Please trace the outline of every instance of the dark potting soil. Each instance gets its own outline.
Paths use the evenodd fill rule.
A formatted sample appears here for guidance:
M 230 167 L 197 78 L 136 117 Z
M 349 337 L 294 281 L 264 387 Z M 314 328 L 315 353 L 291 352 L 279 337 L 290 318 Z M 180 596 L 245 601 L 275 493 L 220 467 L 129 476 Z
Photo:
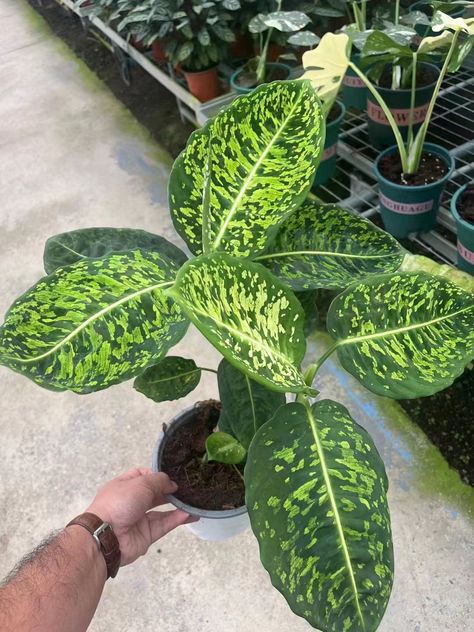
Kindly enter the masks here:
M 468 188 L 462 193 L 457 202 L 457 209 L 459 214 L 463 219 L 469 223 L 474 225 L 474 186 Z
M 438 448 L 451 467 L 455 468 L 466 483 L 474 486 L 474 370 L 467 369 L 448 389 L 429 397 L 409 400 L 403 400 L 399 402 L 408 415 L 421 427 L 430 439 Z
M 433 68 L 422 66 L 417 69 L 417 88 L 419 88 L 430 85 L 436 81 L 438 76 L 437 72 Z M 377 84 L 381 87 L 390 89 L 392 84 L 392 66 L 387 66 L 387 67 L 382 74 Z
M 208 400 L 197 404 L 195 417 L 193 421 L 178 428 L 169 438 L 164 449 L 162 464 L 162 470 L 168 474 L 178 485 L 178 491 L 174 494 L 177 498 L 190 505 L 198 508 L 212 510 L 222 510 L 238 508 L 245 504 L 245 490 L 242 475 L 233 466 L 215 462 L 202 463 L 202 458 L 205 453 L 205 445 L 207 437 L 213 432 L 217 425 L 221 408 L 220 403 L 214 400 Z
M 237 76 L 235 80 L 238 85 L 243 88 L 253 88 L 257 86 L 257 80 L 255 72 L 250 71 L 246 72 L 242 72 Z M 284 68 L 277 67 L 271 67 L 267 68 L 265 82 L 268 82 L 278 80 L 283 80 L 288 78 L 288 75 Z
M 42 0 L 41 6 L 37 0 L 28 0 L 30 4 L 46 21 L 54 33 L 64 41 L 110 89 L 119 101 L 123 103 L 143 126 L 148 129 L 153 138 L 175 158 L 185 146 L 190 133 L 195 129 L 191 124 L 182 122 L 177 109 L 175 97 L 140 67 L 134 64 L 130 66 L 131 85 L 127 87 L 121 76 L 119 65 L 113 54 L 91 34 L 86 33 L 76 15 L 63 8 L 54 0 Z
M 417 186 L 429 184 L 437 182 L 447 173 L 448 169 L 442 158 L 434 154 L 427 152 L 423 152 L 417 173 L 413 174 L 404 174 L 398 153 L 386 156 L 380 161 L 379 170 L 386 179 L 399 185 L 412 186 Z

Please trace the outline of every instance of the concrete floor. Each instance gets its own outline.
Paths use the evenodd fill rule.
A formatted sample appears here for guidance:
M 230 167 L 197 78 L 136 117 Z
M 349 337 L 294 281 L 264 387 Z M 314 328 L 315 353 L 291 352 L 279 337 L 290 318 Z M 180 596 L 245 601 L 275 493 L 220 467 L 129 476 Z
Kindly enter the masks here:
M 171 162 L 95 77 L 49 32 L 22 0 L 0 0 L 1 39 L 0 44 L 0 187 L 2 204 L 0 214 L 1 313 L 42 274 L 41 258 L 44 240 L 54 233 L 85 226 L 133 226 L 160 233 L 179 244 L 166 210 L 166 181 Z M 0 446 L 0 576 L 6 573 L 20 556 L 47 534 L 84 509 L 97 487 L 108 478 L 132 466 L 147 464 L 161 423 L 194 400 L 215 395 L 214 378 L 205 376 L 198 390 L 183 401 L 157 406 L 125 384 L 88 396 L 51 393 L 0 366 L 1 393 Z M 396 582 L 388 610 L 380 632 L 460 632 L 472 630 L 474 571 L 473 535 L 474 515 L 474 490 L 462 484 L 422 433 L 394 403 L 369 395 L 335 364 L 330 362 L 319 385 L 324 395 L 340 399 L 372 434 L 386 463 L 391 484 L 390 495 L 396 554 Z M 133 566 L 122 569 L 117 578 L 108 584 L 91 631 L 141 632 L 156 629 L 162 632 L 308 632 L 308 624 L 293 616 L 259 564 L 256 541 L 250 532 L 218 545 L 198 541 L 183 528 L 169 535 Z M 214 366 L 218 357 L 193 328 L 176 350 Z M 325 345 L 324 337 L 311 342 L 310 355 Z

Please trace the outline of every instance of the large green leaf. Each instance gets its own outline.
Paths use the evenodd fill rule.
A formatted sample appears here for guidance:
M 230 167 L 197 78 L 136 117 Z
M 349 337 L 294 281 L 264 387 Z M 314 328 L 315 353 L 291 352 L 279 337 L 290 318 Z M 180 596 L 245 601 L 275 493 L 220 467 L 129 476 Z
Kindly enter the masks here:
M 336 339 L 338 356 L 343 366 L 370 390 L 381 395 L 396 398 L 409 398 L 431 395 L 449 386 L 463 371 L 468 362 L 474 357 L 474 295 L 442 277 L 421 273 L 383 275 L 349 287 L 332 302 L 327 318 L 329 333 Z
M 139 392 L 156 402 L 169 401 L 179 399 L 185 396 L 194 390 L 199 383 L 201 376 L 201 370 L 196 364 L 193 359 L 189 359 L 176 356 L 167 356 L 158 363 L 148 368 L 134 380 L 134 388 Z
M 369 434 L 354 422 L 345 408 L 336 402 L 324 399 L 311 407 L 296 403 L 288 404 L 278 410 L 274 418 L 260 428 L 249 449 L 245 471 L 246 501 L 253 530 L 259 542 L 261 559 L 271 578 L 273 585 L 284 595 L 292 610 L 322 632 L 372 632 L 377 629 L 389 599 L 393 578 L 393 556 L 389 513 L 386 495 L 388 485 L 383 463 Z
M 175 285 L 166 291 L 183 309 L 191 320 L 203 334 L 231 363 L 254 379 L 277 391 L 301 392 L 307 390 L 299 367 L 305 353 L 304 316 L 301 306 L 289 288 L 272 275 L 265 267 L 247 260 L 238 259 L 222 253 L 216 253 L 209 255 L 204 255 L 188 262 L 179 271 Z
M 213 250 L 224 250 L 230 254 L 247 257 L 263 251 L 276 232 L 280 223 L 303 202 L 312 183 L 324 140 L 324 129 L 320 104 L 309 81 L 276 81 L 255 90 L 252 94 L 239 97 L 225 110 L 192 134 L 186 148 L 174 164 L 169 183 L 169 202 L 174 225 L 194 254 L 203 253 L 203 239 L 209 252 Z
M 325 205 L 318 202 L 308 201 L 282 225 L 275 241 L 271 246 L 269 252 L 256 258 L 270 268 L 277 277 L 290 284 L 294 290 L 307 290 L 320 288 L 333 289 L 345 288 L 356 280 L 371 274 L 377 274 L 396 271 L 403 260 L 403 251 L 398 242 L 387 233 L 377 228 L 372 222 L 356 216 L 335 205 Z
M 135 376 L 165 355 L 167 351 L 183 337 L 189 323 L 181 310 L 163 291 L 173 283 L 178 269 L 177 264 L 157 253 L 136 250 L 126 253 L 112 254 L 100 259 L 88 259 L 57 270 L 41 280 L 15 302 L 7 313 L 4 325 L 0 329 L 0 363 L 22 373 L 44 387 L 54 390 L 70 390 L 81 393 L 97 391 Z
M 246 449 L 250 444 L 258 428 L 271 418 L 279 407 L 285 403 L 285 395 L 270 390 L 235 368 L 223 358 L 218 368 L 218 379 L 219 393 L 222 409 L 219 419 L 219 429 L 232 434 Z
M 48 239 L 46 243 L 43 257 L 45 270 L 48 275 L 58 268 L 89 258 L 100 258 L 112 252 L 118 252 L 136 249 L 149 250 L 163 254 L 180 265 L 187 261 L 186 255 L 173 244 L 164 238 L 138 229 L 100 227 L 80 229 L 56 235 Z

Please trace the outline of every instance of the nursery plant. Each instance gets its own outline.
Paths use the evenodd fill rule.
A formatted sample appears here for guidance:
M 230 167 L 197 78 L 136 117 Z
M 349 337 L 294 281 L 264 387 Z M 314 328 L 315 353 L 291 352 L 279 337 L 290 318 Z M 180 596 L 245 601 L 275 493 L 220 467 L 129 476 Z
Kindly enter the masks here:
M 311 47 L 320 40 L 312 31 L 302 29 L 312 21 L 303 11 L 281 11 L 282 0 L 276 0 L 274 10 L 266 13 L 260 12 L 250 20 L 248 27 L 250 34 L 258 36 L 258 46 L 259 54 L 248 62 L 244 68 L 237 71 L 233 78 L 233 83 L 237 89 L 240 87 L 249 90 L 265 82 L 269 68 L 267 57 L 271 39 L 275 30 L 289 35 L 286 42 L 298 46 Z M 287 78 L 289 74 L 289 68 L 284 77 L 277 78 Z M 272 66 L 274 70 L 285 70 Z
M 398 272 L 404 253 L 396 240 L 370 223 L 335 206 L 307 200 L 324 141 L 324 122 L 320 103 L 309 80 L 274 82 L 242 96 L 191 136 L 186 148 L 173 165 L 169 185 L 169 203 L 173 223 L 192 254 L 191 258 L 160 236 L 133 229 L 89 228 L 56 235 L 47 241 L 44 253 L 46 276 L 13 303 L 0 330 L 0 362 L 49 390 L 91 393 L 136 377 L 136 388 L 157 401 L 181 397 L 197 385 L 202 368 L 191 359 L 166 356 L 192 323 L 222 355 L 219 384 L 224 393 L 222 426 L 228 436 L 218 435 L 208 440 L 206 461 L 220 458 L 229 469 L 244 458 L 245 500 L 264 566 L 294 612 L 322 631 L 376 631 L 389 599 L 393 576 L 393 556 L 387 493 L 388 482 L 382 461 L 370 436 L 341 404 L 320 396 L 319 369 L 334 353 L 347 371 L 373 392 L 392 398 L 427 396 L 449 386 L 474 356 L 474 296 L 446 279 L 421 272 Z M 294 291 L 311 291 L 319 287 L 342 290 L 329 309 L 327 325 L 333 344 L 316 360 L 305 357 L 304 316 Z
M 410 50 L 411 78 L 411 104 L 407 113 L 408 125 L 406 142 L 395 118 L 379 90 L 368 77 L 350 58 L 350 40 L 346 34 L 326 34 L 316 49 L 303 54 L 303 63 L 306 69 L 305 76 L 311 80 L 321 95 L 337 93 L 348 67 L 363 81 L 383 113 L 397 145 L 390 147 L 378 157 L 376 164 L 376 174 L 379 180 L 382 215 L 386 228 L 396 236 L 404 237 L 412 231 L 427 230 L 434 225 L 441 195 L 446 181 L 454 169 L 453 159 L 444 148 L 426 142 L 427 133 L 443 81 L 448 73 L 456 72 L 474 44 L 474 19 L 453 18 L 441 12 L 436 12 L 432 21 L 433 28 L 440 35 L 424 38 L 415 52 Z M 425 112 L 423 121 L 415 134 L 415 108 L 418 56 L 430 53 L 436 50 L 444 54 L 444 61 Z M 373 33 L 367 42 L 377 52 L 379 60 L 397 55 L 408 55 L 409 48 L 395 43 L 383 33 Z

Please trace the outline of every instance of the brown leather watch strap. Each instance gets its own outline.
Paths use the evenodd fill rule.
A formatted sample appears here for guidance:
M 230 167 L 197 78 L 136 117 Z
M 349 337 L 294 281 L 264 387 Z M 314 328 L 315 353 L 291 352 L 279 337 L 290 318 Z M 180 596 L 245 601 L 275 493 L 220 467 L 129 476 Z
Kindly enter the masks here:
M 105 522 L 93 513 L 86 512 L 78 516 L 69 522 L 67 526 L 78 525 L 86 529 L 92 535 L 104 557 L 107 569 L 107 578 L 116 576 L 120 565 L 121 557 L 121 553 L 118 540 L 114 533 L 110 524 Z

